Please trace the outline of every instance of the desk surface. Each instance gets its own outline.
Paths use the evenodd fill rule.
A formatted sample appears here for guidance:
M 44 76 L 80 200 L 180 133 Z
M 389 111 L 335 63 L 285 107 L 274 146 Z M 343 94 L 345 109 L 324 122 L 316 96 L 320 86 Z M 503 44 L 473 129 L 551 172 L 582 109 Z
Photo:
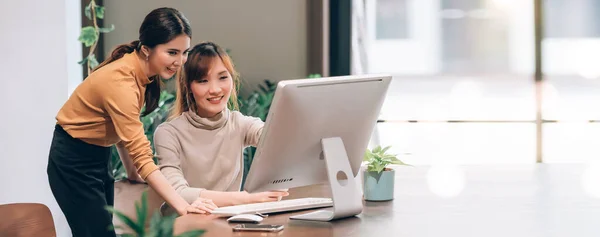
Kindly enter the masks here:
M 318 222 L 291 220 L 287 218 L 299 212 L 269 216 L 262 222 L 266 224 L 285 224 L 284 230 L 278 233 L 233 232 L 229 223 L 223 218 L 218 218 L 208 215 L 189 215 L 178 218 L 175 225 L 176 233 L 198 227 L 207 230 L 206 237 L 211 236 L 457 236 L 461 237 L 470 236 L 600 236 L 600 167 L 590 167 L 582 165 L 560 164 L 539 164 L 535 165 L 512 165 L 441 167 L 401 167 L 396 173 L 395 200 L 387 202 L 363 202 L 364 206 L 363 212 L 356 217 L 330 222 Z M 326 186 L 313 186 L 289 190 L 292 198 L 311 196 L 330 196 Z

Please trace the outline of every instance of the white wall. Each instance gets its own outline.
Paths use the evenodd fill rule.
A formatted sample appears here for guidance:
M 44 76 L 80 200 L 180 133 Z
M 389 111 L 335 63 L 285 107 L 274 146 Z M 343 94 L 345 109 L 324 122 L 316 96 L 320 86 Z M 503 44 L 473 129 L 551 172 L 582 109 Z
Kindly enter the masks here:
M 106 25 L 115 24 L 116 30 L 104 35 L 105 43 L 105 51 L 109 52 L 117 45 L 137 39 L 139 28 L 144 17 L 153 9 L 166 6 L 178 9 L 187 17 L 192 26 L 193 35 L 192 44 L 209 40 L 229 49 L 244 82 L 251 84 L 261 83 L 265 79 L 270 79 L 276 81 L 283 79 L 302 78 L 307 77 L 307 10 L 306 1 L 296 0 L 254 0 L 250 1 L 228 0 L 212 0 L 208 1 L 186 0 L 165 2 L 161 0 L 104 0 Z
M 0 203 L 30 202 L 43 203 L 49 207 L 53 215 L 58 236 L 70 236 L 70 230 L 49 188 L 46 171 L 49 147 L 55 122 L 54 116 L 67 98 L 69 90 L 69 81 L 76 83 L 81 80 L 81 69 L 74 65 L 80 58 L 81 50 L 77 51 L 77 38 L 80 25 L 79 1 L 66 0 L 58 1 L 18 0 L 20 1 L 0 1 L 0 9 L 5 9 L 0 17 L 0 53 L 0 71 L 4 73 L 0 78 L 0 101 L 2 105 L 0 111 Z

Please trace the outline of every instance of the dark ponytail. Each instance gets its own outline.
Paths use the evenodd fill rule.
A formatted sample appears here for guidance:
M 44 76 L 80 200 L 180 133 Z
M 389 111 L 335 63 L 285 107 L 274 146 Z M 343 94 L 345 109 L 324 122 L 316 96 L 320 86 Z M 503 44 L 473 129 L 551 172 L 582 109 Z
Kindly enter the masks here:
M 134 40 L 136 41 L 133 41 L 128 44 L 123 44 L 116 47 L 112 52 L 109 58 L 106 59 L 100 64 L 95 68 L 92 70 L 94 71 L 108 64 L 121 58 L 126 54 L 132 53 L 136 50 L 139 50 L 140 45 L 140 41 L 138 40 Z
M 151 83 L 147 85 L 145 93 L 145 110 L 142 116 L 145 116 L 152 112 L 158 107 L 160 96 L 162 86 L 160 85 L 162 84 L 159 76 L 158 75 L 151 78 Z
M 141 25 L 139 31 L 139 40 L 132 41 L 131 43 L 118 46 L 111 54 L 111 56 L 99 65 L 95 70 L 103 66 L 120 58 L 125 54 L 140 50 L 142 46 L 153 48 L 157 45 L 167 43 L 178 36 L 184 34 L 191 38 L 192 37 L 191 28 L 189 22 L 185 16 L 177 10 L 172 8 L 163 7 L 154 10 L 147 15 Z M 158 107 L 161 91 L 161 80 L 159 74 L 149 78 L 152 82 L 147 85 L 145 93 L 145 110 L 142 116 L 145 116 L 152 112 Z

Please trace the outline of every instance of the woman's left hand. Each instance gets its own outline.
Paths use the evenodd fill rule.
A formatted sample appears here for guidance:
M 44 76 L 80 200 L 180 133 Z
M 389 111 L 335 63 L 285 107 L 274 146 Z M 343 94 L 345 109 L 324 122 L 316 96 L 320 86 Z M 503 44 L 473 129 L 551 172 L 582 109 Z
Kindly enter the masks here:
M 191 206 L 199 209 L 206 212 L 207 213 L 211 213 L 212 211 L 213 210 L 217 208 L 217 207 L 211 199 L 201 198 L 200 197 L 194 201 L 191 205 Z

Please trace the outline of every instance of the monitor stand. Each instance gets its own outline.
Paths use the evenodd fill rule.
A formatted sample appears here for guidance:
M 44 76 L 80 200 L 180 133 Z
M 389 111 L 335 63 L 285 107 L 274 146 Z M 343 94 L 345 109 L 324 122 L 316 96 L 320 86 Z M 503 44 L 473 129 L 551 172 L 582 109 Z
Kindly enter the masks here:
M 321 210 L 309 213 L 299 215 L 291 216 L 290 219 L 302 220 L 325 221 L 329 221 L 342 218 L 354 216 L 362 212 L 362 207 L 361 193 L 355 182 L 353 174 L 343 142 L 340 137 L 322 138 L 321 143 L 327 171 L 328 178 L 331 189 L 333 204 L 333 211 L 327 210 Z

